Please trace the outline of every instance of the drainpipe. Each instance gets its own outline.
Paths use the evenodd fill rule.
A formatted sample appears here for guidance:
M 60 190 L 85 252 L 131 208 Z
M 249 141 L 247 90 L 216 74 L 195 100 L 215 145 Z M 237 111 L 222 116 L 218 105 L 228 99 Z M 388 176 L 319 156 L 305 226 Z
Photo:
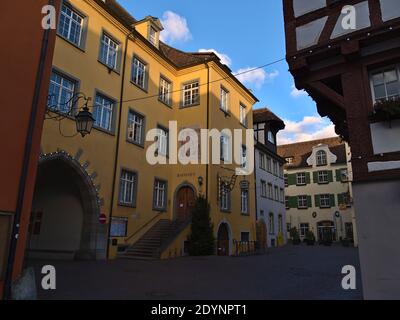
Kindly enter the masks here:
M 125 42 L 125 46 L 123 62 L 122 68 L 121 85 L 119 109 L 118 117 L 117 134 L 116 140 L 117 139 L 115 155 L 114 161 L 113 178 L 111 196 L 110 209 L 108 230 L 107 247 L 107 252 L 106 257 L 109 258 L 109 253 L 111 241 L 111 225 L 113 214 L 116 186 L 116 182 L 118 169 L 118 165 L 120 145 L 121 128 L 122 116 L 123 103 L 124 93 L 125 80 L 126 66 L 127 53 L 130 35 L 131 37 L 135 31 L 134 29 L 129 33 L 127 34 Z
M 210 104 L 210 69 L 208 63 L 208 58 L 205 64 L 207 69 L 207 113 L 206 111 L 207 117 L 207 130 L 209 129 L 210 121 L 209 122 Z M 208 203 L 209 197 L 209 160 L 210 162 L 209 153 L 209 145 L 207 142 L 207 148 L 208 146 L 207 153 L 208 159 L 206 166 L 206 199 Z
M 41 88 L 44 75 L 50 35 L 51 29 L 46 29 L 43 36 L 38 71 L 36 77 L 34 93 L 29 121 L 24 153 L 23 164 L 19 184 L 16 208 L 12 229 L 10 244 L 9 255 L 7 263 L 5 278 L 4 299 L 11 299 L 11 292 L 13 272 L 20 229 L 20 225 L 24 201 L 30 161 L 33 141 L 33 137 L 37 119 L 37 115 L 39 107 Z M 54 5 L 54 0 L 49 0 L 49 5 Z

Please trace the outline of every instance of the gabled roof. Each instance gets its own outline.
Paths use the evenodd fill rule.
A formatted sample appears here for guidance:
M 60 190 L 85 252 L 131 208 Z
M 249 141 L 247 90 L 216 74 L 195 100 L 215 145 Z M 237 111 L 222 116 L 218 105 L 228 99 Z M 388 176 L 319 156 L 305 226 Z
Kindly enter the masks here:
M 307 163 L 307 159 L 311 156 L 313 147 L 317 146 L 321 144 L 328 145 L 330 151 L 337 156 L 337 160 L 336 164 L 346 164 L 347 162 L 346 151 L 345 144 L 340 137 L 333 137 L 335 138 L 330 138 L 310 141 L 291 144 L 283 145 L 278 146 L 278 150 L 277 151 L 280 156 L 285 159 L 288 158 L 293 158 L 293 162 L 291 165 L 287 165 L 287 169 L 305 168 L 310 166 Z
M 255 95 L 235 77 L 227 66 L 221 63 L 220 59 L 214 52 L 184 52 L 174 48 L 160 41 L 158 49 L 151 45 L 152 49 L 162 56 L 178 69 L 185 68 L 213 61 L 219 65 L 229 76 L 232 79 L 243 89 L 257 102 L 259 101 Z M 95 0 L 98 4 L 119 21 L 129 30 L 133 30 L 135 24 L 139 22 L 139 21 L 132 17 L 122 6 L 118 4 L 116 0 Z M 148 15 L 145 19 L 151 18 L 154 19 L 158 19 Z M 140 38 L 144 37 L 138 33 L 135 35 Z
M 281 119 L 277 116 L 269 109 L 265 107 L 266 108 L 257 109 L 253 110 L 253 123 L 272 122 L 274 123 L 274 127 L 279 131 L 279 130 L 283 130 L 285 128 L 285 124 L 282 119 Z

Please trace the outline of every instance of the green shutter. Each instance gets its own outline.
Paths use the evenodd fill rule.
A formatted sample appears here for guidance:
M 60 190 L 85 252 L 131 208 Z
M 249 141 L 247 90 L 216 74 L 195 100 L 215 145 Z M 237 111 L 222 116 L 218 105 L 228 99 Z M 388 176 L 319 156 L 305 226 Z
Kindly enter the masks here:
M 298 206 L 297 197 L 288 197 L 289 199 L 288 198 L 289 202 L 288 200 L 289 204 L 289 208 L 297 208 Z
M 289 174 L 288 177 L 288 183 L 289 187 L 291 185 L 296 185 L 296 174 Z
M 318 183 L 318 172 L 316 171 L 314 172 L 313 173 L 313 181 L 314 183 Z
M 316 207 L 320 207 L 320 195 L 315 195 L 315 205 Z
M 338 199 L 338 204 L 339 206 L 344 203 L 344 195 L 343 194 L 339 194 L 337 195 Z
M 328 175 L 328 180 L 329 182 L 333 182 L 334 181 L 333 178 L 333 172 L 331 171 L 327 171 Z
M 337 169 L 336 172 L 336 181 L 341 182 L 341 172 L 342 170 L 341 169 Z
M 331 207 L 335 207 L 336 206 L 335 201 L 335 196 L 336 195 L 332 194 L 330 196 L 330 203 Z
M 312 197 L 311 196 L 307 196 L 307 200 L 308 208 L 311 208 L 312 206 Z
M 305 173 L 306 177 L 306 183 L 307 185 L 311 183 L 311 180 L 310 173 L 308 172 Z

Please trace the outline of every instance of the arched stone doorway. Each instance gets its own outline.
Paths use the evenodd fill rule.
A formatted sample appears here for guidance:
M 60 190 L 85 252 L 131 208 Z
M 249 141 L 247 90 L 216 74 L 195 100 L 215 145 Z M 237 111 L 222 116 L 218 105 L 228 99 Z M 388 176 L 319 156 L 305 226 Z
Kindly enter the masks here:
M 259 220 L 257 223 L 257 227 L 256 231 L 257 240 L 259 249 L 263 251 L 266 250 L 267 246 L 267 229 L 266 224 L 263 220 Z
M 100 211 L 98 195 L 90 177 L 80 163 L 64 152 L 60 152 L 40 158 L 32 207 L 32 211 L 27 248 L 27 258 L 56 259 L 100 259 L 105 258 L 107 233 L 107 228 L 98 222 Z
M 175 196 L 175 219 L 181 222 L 185 222 L 190 220 L 192 216 L 192 212 L 196 204 L 196 192 L 194 187 L 190 184 L 182 184 L 176 189 Z
M 229 256 L 230 254 L 230 231 L 229 227 L 227 223 L 221 223 L 218 229 L 217 240 L 217 255 L 220 256 Z

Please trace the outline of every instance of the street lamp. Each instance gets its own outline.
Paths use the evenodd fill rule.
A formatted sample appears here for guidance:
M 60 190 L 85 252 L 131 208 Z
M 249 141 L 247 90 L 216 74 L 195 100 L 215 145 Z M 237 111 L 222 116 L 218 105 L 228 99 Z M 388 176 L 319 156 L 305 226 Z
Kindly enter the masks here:
M 82 110 L 75 116 L 77 132 L 81 134 L 82 137 L 84 137 L 91 132 L 95 120 L 93 117 L 87 106 L 86 106 L 82 108 Z

